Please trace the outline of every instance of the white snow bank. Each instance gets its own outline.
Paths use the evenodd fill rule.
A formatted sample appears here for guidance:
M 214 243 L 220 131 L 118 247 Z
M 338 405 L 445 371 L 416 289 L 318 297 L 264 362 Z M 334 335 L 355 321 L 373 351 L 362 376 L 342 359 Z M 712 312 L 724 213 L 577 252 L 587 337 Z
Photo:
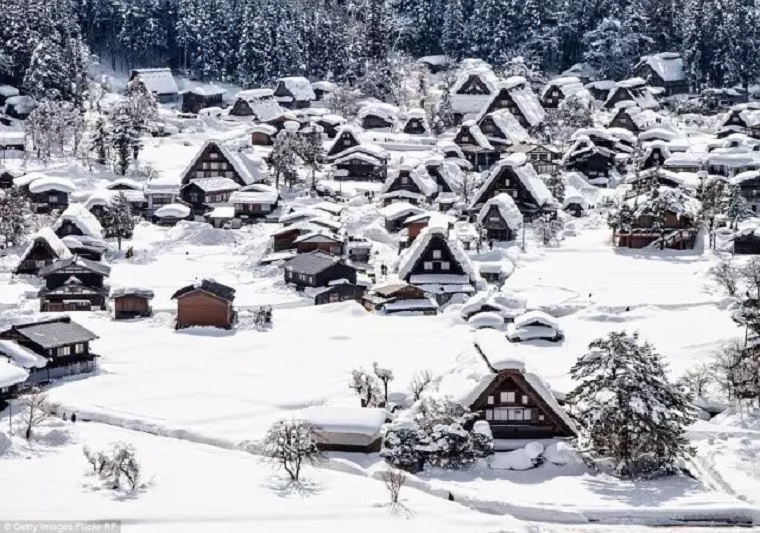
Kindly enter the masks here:
M 504 318 L 496 312 L 483 312 L 473 315 L 468 321 L 468 325 L 476 329 L 487 328 L 500 328 L 504 323 Z

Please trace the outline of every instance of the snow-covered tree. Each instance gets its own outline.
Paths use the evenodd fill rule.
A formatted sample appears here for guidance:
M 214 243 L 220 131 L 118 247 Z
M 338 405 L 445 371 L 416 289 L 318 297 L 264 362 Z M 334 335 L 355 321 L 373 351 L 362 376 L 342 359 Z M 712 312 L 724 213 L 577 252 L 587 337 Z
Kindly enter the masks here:
M 562 226 L 561 222 L 557 218 L 547 214 L 543 214 L 538 217 L 531 223 L 536 236 L 545 246 L 558 246 L 560 241 Z
M 115 109 L 112 119 L 111 132 L 111 142 L 114 149 L 114 154 L 115 160 L 114 165 L 115 169 L 118 174 L 125 175 L 132 161 L 135 151 L 140 144 L 139 134 L 134 128 L 133 122 L 129 112 L 126 106 L 120 106 Z
M 317 445 L 317 435 L 319 428 L 305 421 L 296 419 L 278 421 L 268 431 L 264 439 L 262 452 L 271 462 L 275 468 L 281 468 L 286 471 L 293 482 L 299 482 L 301 471 L 304 465 L 310 465 L 314 466 L 322 462 L 323 456 Z
M 738 287 L 741 275 L 741 271 L 730 261 L 721 261 L 711 269 L 712 278 L 717 282 L 720 287 L 724 289 L 728 296 L 733 297 L 737 294 Z
M 423 467 L 427 457 L 427 448 L 430 442 L 428 435 L 413 423 L 396 423 L 389 427 L 385 436 L 380 454 L 387 462 L 396 467 L 406 471 L 415 472 L 420 471 Z
M 158 117 L 158 103 L 155 97 L 147 88 L 141 79 L 138 77 L 128 83 L 125 93 L 125 105 L 132 122 L 132 126 L 135 131 L 140 133 L 146 131 L 149 125 L 157 121 Z
M 627 76 L 645 49 L 644 37 L 640 34 L 633 32 L 629 25 L 624 21 L 616 18 L 605 18 L 598 26 L 584 35 L 584 42 L 587 50 L 584 55 L 584 59 L 597 68 L 602 79 L 620 79 Z
M 745 399 L 760 401 L 760 353 L 755 345 L 744 345 L 736 340 L 726 344 L 716 351 L 713 358 L 712 369 L 717 383 L 728 399 L 735 402 Z
M 107 236 L 116 238 L 119 251 L 121 248 L 123 239 L 131 238 L 135 227 L 135 223 L 130 204 L 124 192 L 120 192 L 112 198 L 104 213 L 103 228 Z
M 388 389 L 390 381 L 394 380 L 394 375 L 391 369 L 384 368 L 380 367 L 377 362 L 373 362 L 373 371 L 376 377 L 382 384 L 383 388 L 383 392 L 384 406 L 388 406 Z
M 349 383 L 349 387 L 359 396 L 362 407 L 377 407 L 382 400 L 382 392 L 378 383 L 378 378 L 374 375 L 367 372 L 360 368 L 352 371 Z
M 279 188 L 280 180 L 291 187 L 297 181 L 298 175 L 298 165 L 299 157 L 302 147 L 301 139 L 297 132 L 290 131 L 285 128 L 276 135 L 270 156 L 270 162 L 274 172 L 275 182 L 275 186 Z
M 24 428 L 24 435 L 27 440 L 31 440 L 34 429 L 38 427 L 52 416 L 57 409 L 57 405 L 50 402 L 48 393 L 38 388 L 33 388 L 20 397 L 18 402 L 21 409 L 20 418 Z
M 10 246 L 16 246 L 25 242 L 33 227 L 33 213 L 29 199 L 15 188 L 11 188 L 0 192 L 0 238 L 2 241 L 0 248 L 6 248 Z
M 104 116 L 99 114 L 90 133 L 89 142 L 89 150 L 95 154 L 96 162 L 101 165 L 106 165 L 111 156 L 112 141 L 111 136 L 110 125 Z
M 737 224 L 742 221 L 755 215 L 754 214 L 743 195 L 742 196 L 740 186 L 736 185 L 731 188 L 731 191 L 727 201 L 726 215 L 731 221 L 731 229 L 736 228 Z
M 415 402 L 421 399 L 422 394 L 430 385 L 433 379 L 433 373 L 429 370 L 424 370 L 415 373 L 412 377 L 409 387 L 409 390 L 412 395 L 412 397 Z
M 676 386 L 668 382 L 666 367 L 661 357 L 648 342 L 640 342 L 638 334 L 629 335 L 623 331 L 612 333 L 591 343 L 588 352 L 580 357 L 569 373 L 578 384 L 568 397 L 582 426 L 583 437 L 594 452 L 613 461 L 615 474 L 628 478 L 651 477 L 675 472 L 679 461 L 691 452 L 684 434 L 686 426 L 692 422 L 693 414 L 686 395 Z

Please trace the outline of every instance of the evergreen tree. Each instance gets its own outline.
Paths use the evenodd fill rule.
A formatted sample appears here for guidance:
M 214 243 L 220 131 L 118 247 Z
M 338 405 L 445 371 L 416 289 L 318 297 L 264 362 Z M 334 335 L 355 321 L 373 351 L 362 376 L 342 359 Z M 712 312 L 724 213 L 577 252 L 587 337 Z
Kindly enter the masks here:
M 463 0 L 446 0 L 441 39 L 441 46 L 446 55 L 457 61 L 461 60 L 465 55 L 467 50 L 466 29 L 467 22 L 463 4 Z
M 25 241 L 33 227 L 33 213 L 29 199 L 15 188 L 11 188 L 0 192 L 0 237 L 2 241 L 0 248 L 6 248 L 10 246 L 16 246 L 21 244 Z
M 125 105 L 131 121 L 133 130 L 139 133 L 145 132 L 150 124 L 155 122 L 158 118 L 158 103 L 154 95 L 148 90 L 141 78 L 136 78 L 128 83 L 125 93 L 126 100 Z
M 118 243 L 118 249 L 121 250 L 122 244 L 122 239 L 126 239 L 131 238 L 134 230 L 135 224 L 130 203 L 123 192 L 120 192 L 112 198 L 104 213 L 103 226 L 106 236 L 116 238 Z
M 617 475 L 628 478 L 653 477 L 674 472 L 679 461 L 691 452 L 684 434 L 686 426 L 694 420 L 687 396 L 674 385 L 667 381 L 666 367 L 661 357 L 649 343 L 639 341 L 638 334 L 629 335 L 624 332 L 612 332 L 606 337 L 592 342 L 587 353 L 580 357 L 570 372 L 577 385 L 567 398 L 574 406 L 583 429 L 583 436 L 595 452 L 614 461 L 614 470 Z
M 741 189 L 738 185 L 734 185 L 731 189 L 726 208 L 726 215 L 731 221 L 731 228 L 735 228 L 738 223 L 755 215 L 741 193 Z
M 98 115 L 91 134 L 90 145 L 91 151 L 95 154 L 97 163 L 105 166 L 110 159 L 112 140 L 111 138 L 110 127 L 103 115 Z
M 275 186 L 278 187 L 281 179 L 291 187 L 297 179 L 298 154 L 300 150 L 300 141 L 297 134 L 285 128 L 277 134 L 272 149 L 270 156 L 270 162 L 274 170 L 275 180 Z
M 63 50 L 56 34 L 42 39 L 33 52 L 30 63 L 25 75 L 23 85 L 28 94 L 40 101 L 44 99 L 55 100 L 63 100 L 68 92 L 66 88 L 68 83 L 67 74 L 67 66 L 64 61 Z
M 139 145 L 139 137 L 133 126 L 132 119 L 126 106 L 121 105 L 115 111 L 112 119 L 111 132 L 111 140 L 114 150 L 115 164 L 114 162 L 115 169 L 118 174 L 125 175 L 128 168 L 134 155 L 135 147 Z

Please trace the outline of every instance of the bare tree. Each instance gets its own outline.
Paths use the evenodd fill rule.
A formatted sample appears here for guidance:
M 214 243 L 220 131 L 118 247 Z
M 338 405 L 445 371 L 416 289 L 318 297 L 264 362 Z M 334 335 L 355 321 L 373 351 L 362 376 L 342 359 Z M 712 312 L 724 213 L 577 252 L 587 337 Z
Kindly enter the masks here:
M 726 394 L 729 400 L 754 399 L 760 398 L 760 356 L 755 348 L 743 346 L 740 342 L 734 341 L 725 345 L 715 353 L 713 366 L 715 378 L 718 384 Z
M 263 454 L 270 460 L 274 467 L 283 469 L 289 474 L 291 481 L 298 482 L 300 478 L 300 473 L 304 464 L 317 465 L 325 459 L 315 442 L 319 428 L 303 420 L 294 419 L 292 420 L 282 420 L 275 423 L 268 431 L 263 442 Z
M 688 389 L 692 396 L 697 397 L 703 397 L 708 386 L 715 381 L 714 370 L 710 365 L 703 363 L 699 363 L 685 372 L 680 379 L 679 382 Z
M 725 290 L 728 295 L 732 297 L 736 295 L 738 289 L 738 285 L 741 272 L 729 261 L 722 261 L 712 269 L 712 273 L 713 279 L 718 283 L 721 288 Z
M 433 373 L 429 370 L 425 370 L 415 373 L 409 386 L 409 389 L 413 397 L 413 401 L 418 401 L 423 393 L 431 383 L 433 378 Z
M 141 486 L 142 473 L 141 468 L 136 456 L 136 452 L 133 446 L 127 443 L 119 442 L 114 445 L 111 455 L 108 461 L 105 473 L 109 480 L 114 491 L 120 489 L 122 485 L 122 480 L 125 480 L 131 492 L 135 491 Z
M 741 270 L 741 277 L 746 283 L 750 290 L 754 290 L 754 297 L 760 300 L 760 258 L 754 257 L 747 262 Z
M 387 408 L 388 400 L 388 388 L 389 382 L 393 380 L 394 378 L 393 372 L 389 369 L 379 367 L 377 362 L 374 362 L 373 365 L 374 374 L 383 385 L 384 404 Z
M 391 505 L 397 505 L 402 487 L 404 486 L 408 478 L 406 474 L 401 470 L 390 465 L 386 465 L 386 469 L 381 473 L 380 477 L 388 491 Z
M 83 453 L 86 459 L 91 466 L 94 474 L 103 475 L 104 472 L 109 463 L 109 457 L 102 451 L 93 451 L 87 446 L 83 446 Z
M 27 440 L 31 439 L 33 430 L 49 418 L 57 409 L 57 405 L 49 402 L 48 394 L 39 388 L 33 388 L 30 392 L 22 396 L 19 401 L 21 408 L 21 419 L 25 429 L 25 437 Z

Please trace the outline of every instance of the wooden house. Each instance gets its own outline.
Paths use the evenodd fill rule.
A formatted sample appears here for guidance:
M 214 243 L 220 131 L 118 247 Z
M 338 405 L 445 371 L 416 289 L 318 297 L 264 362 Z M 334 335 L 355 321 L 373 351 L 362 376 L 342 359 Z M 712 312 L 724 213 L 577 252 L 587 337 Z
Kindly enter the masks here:
M 503 152 L 508 151 L 509 147 L 527 142 L 530 138 L 527 132 L 509 110 L 504 109 L 483 115 L 478 124 L 478 126 L 489 142 L 498 152 Z
M 230 108 L 229 115 L 233 117 L 249 117 L 256 122 L 262 123 L 272 119 L 283 114 L 284 110 L 275 99 L 273 90 L 266 88 L 260 88 L 238 92 L 233 106 Z
M 490 168 L 500 157 L 499 153 L 488 140 L 475 121 L 466 121 L 461 125 L 456 134 L 453 142 L 460 147 L 466 159 L 470 164 L 474 171 L 481 172 Z
M 733 177 L 730 181 L 733 186 L 738 186 L 742 195 L 753 212 L 760 212 L 760 171 L 750 171 L 739 174 Z
M 276 128 L 268 124 L 261 124 L 251 127 L 251 144 L 257 146 L 270 146 L 274 145 L 275 139 L 278 132 Z
M 396 200 L 407 201 L 415 205 L 431 200 L 438 191 L 438 186 L 435 180 L 428 172 L 426 165 L 400 164 L 391 170 L 381 190 L 380 198 L 386 206 Z
M 89 311 L 95 309 L 105 310 L 109 290 L 103 281 L 110 275 L 110 267 L 98 262 L 85 259 L 77 256 L 57 261 L 41 269 L 37 274 L 45 280 L 45 286 L 39 291 L 40 305 L 41 312 Z
M 26 137 L 24 131 L 0 131 L 0 152 L 26 152 Z M 9 156 L 12 154 L 3 154 L 4 158 Z
M 172 296 L 172 300 L 177 300 L 177 316 L 176 329 L 198 326 L 214 327 L 226 329 L 232 328 L 236 317 L 233 305 L 236 290 L 209 279 L 204 279 L 191 285 L 186 286 L 176 291 Z
M 427 135 L 431 133 L 430 127 L 427 120 L 425 110 L 418 108 L 411 108 L 401 116 L 401 124 L 400 129 L 402 133 L 417 135 Z
M 321 102 L 326 100 L 337 90 L 337 86 L 334 83 L 327 81 L 322 80 L 311 83 L 311 87 L 314 93 L 314 101 Z
M 30 243 L 22 254 L 19 262 L 13 272 L 15 274 L 24 274 L 37 275 L 41 269 L 59 260 L 67 259 L 72 257 L 71 252 L 51 228 L 42 228 L 32 239 Z
M 209 86 L 199 86 L 189 90 L 182 91 L 182 105 L 181 109 L 183 113 L 198 114 L 201 109 L 213 107 L 222 107 L 223 103 L 223 97 L 227 90 L 211 85 Z
M 176 82 L 169 68 L 147 68 L 145 69 L 133 69 L 130 75 L 129 81 L 139 78 L 150 92 L 155 95 L 159 103 L 173 103 L 179 100 L 179 90 Z
M 472 263 L 458 240 L 449 234 L 449 229 L 443 224 L 429 224 L 417 237 L 411 245 L 399 256 L 398 271 L 398 278 L 434 295 L 439 304 L 446 303 L 454 294 L 474 294 L 476 286 L 482 282 L 476 272 Z
M 190 207 L 186 205 L 178 203 L 172 203 L 160 207 L 153 212 L 151 219 L 154 224 L 161 226 L 174 226 L 179 222 L 183 220 L 190 220 L 192 217 L 192 211 Z
M 234 206 L 235 217 L 240 219 L 245 223 L 252 222 L 270 215 L 277 209 L 280 201 L 280 195 L 276 188 L 261 184 L 253 184 L 233 192 L 229 198 L 229 203 Z
M 638 63 L 634 68 L 634 75 L 645 80 L 650 86 L 664 88 L 666 96 L 671 96 L 679 94 L 684 94 L 689 92 L 689 85 L 684 68 L 683 60 L 679 53 L 671 53 L 665 52 L 642 57 Z
M 340 237 L 327 231 L 315 231 L 297 237 L 293 242 L 294 243 L 298 254 L 308 253 L 314 251 L 321 251 L 333 255 L 339 256 L 343 254 L 343 250 L 344 240 Z
M 525 128 L 535 128 L 545 120 L 545 112 L 539 100 L 524 77 L 514 76 L 502 82 L 498 82 L 486 105 L 477 117 L 477 123 L 485 115 L 501 109 L 507 109 L 518 121 Z
M 347 123 L 346 119 L 338 115 L 332 114 L 320 115 L 314 122 L 318 126 L 322 128 L 323 135 L 328 139 L 334 139 L 340 130 Z
M 570 96 L 578 96 L 583 95 L 590 96 L 582 81 L 578 78 L 573 76 L 562 76 L 549 81 L 542 90 L 539 98 L 540 102 L 545 109 L 556 109 L 563 100 Z
M 3 353 L 3 343 L 15 344 L 8 341 L 0 340 L 0 410 L 4 410 L 8 407 L 10 399 L 14 398 L 23 387 L 29 376 L 29 372 L 21 365 L 17 364 L 14 360 Z
M 327 150 L 326 156 L 328 160 L 332 160 L 340 156 L 347 151 L 353 148 L 360 146 L 361 142 L 359 138 L 359 131 L 355 128 L 348 126 L 343 126 L 337 133 L 332 143 Z
M 8 169 L 0 169 L 0 190 L 5 190 L 13 188 L 14 184 L 14 180 L 22 175 L 21 172 Z
M 36 213 L 49 213 L 55 211 L 61 212 L 67 208 L 69 204 L 69 195 L 77 189 L 72 182 L 65 178 L 47 176 L 36 179 L 29 184 L 29 190 L 33 206 Z
M 614 87 L 610 89 L 606 99 L 602 106 L 607 109 L 615 109 L 617 105 L 623 102 L 633 101 L 640 109 L 657 109 L 659 104 L 643 79 L 637 77 L 615 83 Z
M 211 177 L 209 178 L 197 178 L 184 185 L 181 189 L 181 199 L 191 207 L 193 214 L 198 215 L 203 215 L 213 204 L 222 204 L 227 203 L 233 193 L 241 188 L 239 183 L 229 178 L 217 177 Z
M 395 282 L 375 286 L 363 297 L 362 304 L 368 311 L 384 314 L 414 314 L 433 315 L 437 314 L 439 306 L 435 299 L 430 296 L 420 288 L 410 284 L 401 282 Z
M 85 204 L 71 204 L 53 224 L 52 229 L 73 254 L 91 260 L 100 261 L 104 252 L 108 247 L 104 239 L 108 232 L 105 232 L 99 221 L 91 212 L 86 209 Z
M 387 164 L 390 158 L 388 153 L 377 145 L 369 144 L 365 144 L 346 150 L 339 154 L 332 162 L 334 169 L 333 175 L 335 180 L 378 181 L 385 181 L 387 177 Z
M 365 238 L 349 235 L 347 240 L 344 244 L 344 252 L 347 259 L 354 264 L 357 263 L 367 264 L 370 260 L 372 251 L 372 243 Z
M 176 203 L 180 196 L 180 185 L 173 181 L 166 181 L 155 179 L 147 182 L 144 186 L 143 192 L 146 202 L 144 213 L 145 218 L 150 220 L 154 212 L 161 207 Z
M 376 453 L 380 451 L 382 445 L 384 424 L 390 421 L 391 415 L 385 408 L 371 408 L 356 406 L 334 406 L 316 405 L 300 409 L 298 417 L 318 429 L 315 433 L 315 442 L 318 449 L 322 451 L 357 453 Z
M 540 376 L 527 369 L 523 360 L 514 351 L 500 331 L 486 328 L 475 332 L 474 353 L 468 362 L 473 365 L 473 375 L 482 376 L 478 386 L 478 394 L 469 406 L 472 411 L 478 413 L 489 425 L 494 439 L 527 439 L 576 438 L 577 432 L 571 419 L 559 404 L 551 390 Z M 482 364 L 477 362 L 478 355 L 482 358 Z
M 391 233 L 397 232 L 402 229 L 405 222 L 409 217 L 423 213 L 423 209 L 407 202 L 396 202 L 379 209 L 380 214 L 384 217 L 386 230 Z
M 358 112 L 357 117 L 362 128 L 366 130 L 385 130 L 389 131 L 394 129 L 398 122 L 399 109 L 393 105 L 385 103 L 374 103 L 363 106 Z
M 273 94 L 276 101 L 283 107 L 287 109 L 300 109 L 309 107 L 316 98 L 316 96 L 310 82 L 305 77 L 285 77 L 277 80 L 277 84 Z
M 485 234 L 486 239 L 490 241 L 497 241 L 502 242 L 515 240 L 523 223 L 523 216 L 517 207 L 511 195 L 502 192 L 488 200 L 482 207 L 477 218 L 477 222 L 481 229 Z
M 537 174 L 544 174 L 549 175 L 557 173 L 560 169 L 561 165 L 562 155 L 557 149 L 549 145 L 527 142 L 510 146 L 507 152 L 515 154 L 521 153 L 526 155 L 528 161 L 533 167 Z
M 641 170 L 646 170 L 654 168 L 659 168 L 663 166 L 665 162 L 672 154 L 670 149 L 666 143 L 661 141 L 653 141 L 647 147 L 644 154 L 641 165 Z
M 344 280 L 337 280 L 334 282 L 329 283 L 327 287 L 310 292 L 310 295 L 314 300 L 315 305 L 320 305 L 350 301 L 360 302 L 366 291 L 366 287 L 362 285 L 358 285 Z
M 338 280 L 345 280 L 352 284 L 356 284 L 357 278 L 357 273 L 356 269 L 348 265 L 338 256 L 319 251 L 312 252 L 298 255 L 284 264 L 284 279 L 286 283 L 292 283 L 299 287 L 325 287 Z
M 524 154 L 513 154 L 501 160 L 491 170 L 487 178 L 475 194 L 471 207 L 479 210 L 491 199 L 502 193 L 509 195 L 525 219 L 530 220 L 543 213 L 555 213 L 558 206 L 553 196 L 527 159 Z
M 600 146 L 587 137 L 577 139 L 565 155 L 562 161 L 565 170 L 578 172 L 584 175 L 591 184 L 606 187 L 611 173 L 615 167 L 616 159 L 616 152 L 605 146 Z
M 633 105 L 626 106 L 621 104 L 608 125 L 609 128 L 621 128 L 632 132 L 637 135 L 655 125 L 659 118 L 653 111 L 644 111 Z
M 95 334 L 73 321 L 67 315 L 40 321 L 13 325 L 0 333 L 0 339 L 12 341 L 47 360 L 46 365 L 29 368 L 28 384 L 44 383 L 67 376 L 91 373 L 97 370 L 96 354 L 91 351 L 90 342 L 98 338 Z
M 209 178 L 227 178 L 238 183 L 241 187 L 262 181 L 265 176 L 267 169 L 266 165 L 261 158 L 252 152 L 235 151 L 218 141 L 208 141 L 200 150 L 181 174 L 182 178 L 181 182 L 183 186 L 196 179 Z
M 433 211 L 429 211 L 416 215 L 410 216 L 404 220 L 403 225 L 406 236 L 406 240 L 400 240 L 400 247 L 403 249 L 410 245 L 420 234 L 424 229 L 431 225 L 435 226 L 444 227 L 450 230 L 453 227 L 455 220 L 454 218 L 439 212 Z
M 455 117 L 458 121 L 473 118 L 486 106 L 498 82 L 498 78 L 491 68 L 486 63 L 475 63 L 464 67 L 450 89 L 450 97 L 452 109 Z
M 112 302 L 114 315 L 115 320 L 148 317 L 152 315 L 151 302 L 154 296 L 153 291 L 145 289 L 135 288 L 118 288 L 111 291 L 109 298 Z

